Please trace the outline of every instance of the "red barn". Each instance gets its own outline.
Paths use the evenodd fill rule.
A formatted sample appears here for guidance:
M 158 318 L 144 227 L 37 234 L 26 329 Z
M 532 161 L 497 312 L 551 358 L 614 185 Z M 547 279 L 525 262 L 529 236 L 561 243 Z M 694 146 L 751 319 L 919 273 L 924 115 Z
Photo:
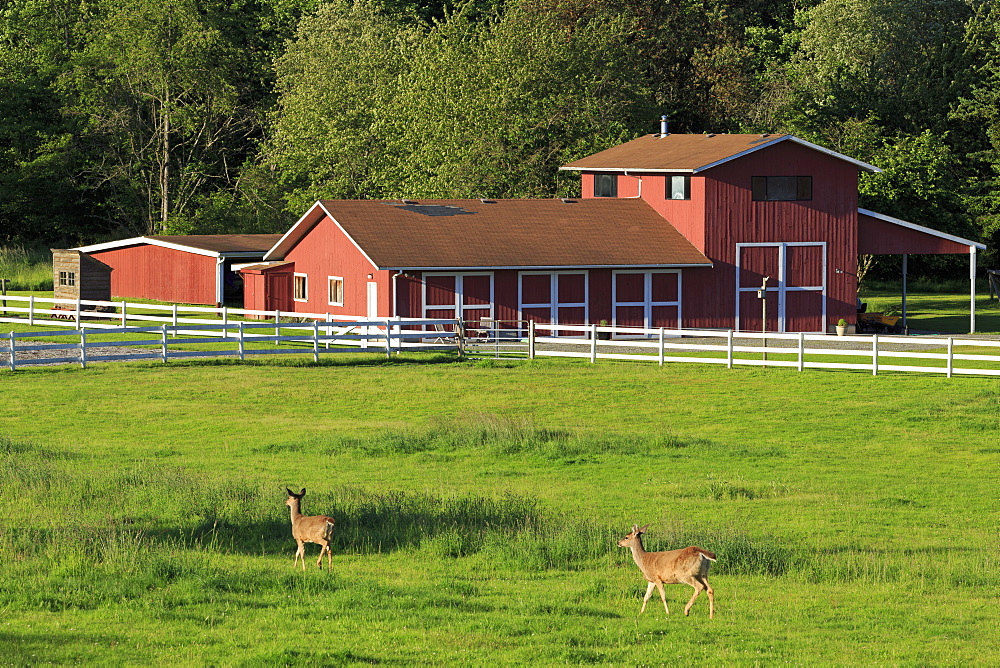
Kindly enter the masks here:
M 344 315 L 520 320 L 570 324 L 607 322 L 620 326 L 715 328 L 761 331 L 762 309 L 758 293 L 766 276 L 767 331 L 829 331 L 841 317 L 854 322 L 857 294 L 856 275 L 858 253 L 970 253 L 972 272 L 980 244 L 858 208 L 858 172 L 879 169 L 789 135 L 678 135 L 663 133 L 640 138 L 561 167 L 582 172 L 582 198 L 578 200 L 518 200 L 318 201 L 267 254 L 265 260 L 280 261 L 295 311 Z
M 242 301 L 242 281 L 232 265 L 261 259 L 281 236 L 272 234 L 248 235 L 164 235 L 139 237 L 82 247 L 75 250 L 111 267 L 111 296 L 117 298 L 147 299 L 168 302 L 214 305 L 233 299 Z

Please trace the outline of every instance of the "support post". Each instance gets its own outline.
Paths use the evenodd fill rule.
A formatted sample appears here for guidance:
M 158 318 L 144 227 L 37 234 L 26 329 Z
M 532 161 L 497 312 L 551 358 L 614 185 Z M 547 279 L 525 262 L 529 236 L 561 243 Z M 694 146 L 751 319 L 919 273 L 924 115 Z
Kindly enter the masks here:
M 80 351 L 79 355 L 81 368 L 86 368 L 87 357 L 86 354 L 87 345 L 86 338 L 86 332 L 83 328 L 79 329 L 80 333 Z
M 127 304 L 123 299 L 121 309 L 121 325 L 123 328 L 127 326 Z
M 975 289 L 977 250 L 975 246 L 970 246 L 970 280 L 971 284 L 970 307 L 970 334 L 976 333 L 976 321 L 975 317 L 976 311 L 976 298 Z
M 275 334 L 275 346 L 279 347 L 281 342 L 277 339 L 280 335 L 280 310 L 275 309 L 275 326 L 274 330 Z
M 330 313 L 325 314 L 327 324 L 325 333 L 327 338 L 325 342 L 325 348 L 329 350 L 330 344 L 330 338 L 333 334 L 333 330 L 332 325 L 329 324 L 332 320 Z
M 873 376 L 877 375 L 878 371 L 878 335 L 873 333 L 872 338 L 872 372 Z
M 9 367 L 11 371 L 15 371 L 16 369 L 15 335 L 13 331 L 9 333 Z
M 244 322 L 240 321 L 238 328 L 238 353 L 240 361 L 244 361 L 245 357 L 244 336 Z
M 798 371 L 801 372 L 804 370 L 804 332 L 799 332 L 798 349 Z
M 318 364 L 319 360 L 319 322 L 315 320 L 313 322 L 313 355 L 314 363 Z
M 535 359 L 535 355 L 536 351 L 535 346 L 535 324 L 534 320 L 528 320 L 528 359 Z
M 77 328 L 80 329 L 81 327 L 81 301 L 79 298 L 76 300 L 75 311 L 75 319 Z
M 953 336 L 948 338 L 947 355 L 947 370 L 946 377 L 951 378 L 953 374 L 954 358 L 954 340 Z
M 591 326 L 591 340 L 590 363 L 596 363 L 597 359 L 597 325 L 593 324 Z
M 165 324 L 163 324 L 161 330 L 161 357 L 163 363 L 167 363 L 168 359 L 168 335 L 167 337 L 168 326 Z
M 665 331 L 663 327 L 661 327 L 659 333 L 659 365 L 663 367 L 665 360 Z
M 455 328 L 457 352 L 460 360 L 463 359 L 464 355 L 465 329 L 461 318 L 455 318 Z
M 902 254 L 902 323 L 904 333 L 908 333 L 907 316 L 907 285 L 908 263 L 908 254 Z
M 172 310 L 172 324 L 174 328 L 177 328 L 179 322 L 178 319 L 178 308 L 177 304 L 174 304 Z
M 734 331 L 730 328 L 727 333 L 727 369 L 733 369 L 734 347 Z
M 385 323 L 385 350 L 387 359 L 391 359 L 391 326 L 390 321 L 386 320 Z
M 34 325 L 35 295 L 29 295 L 29 304 L 28 323 L 30 327 Z
M 222 308 L 223 332 L 223 337 L 224 339 L 228 338 L 228 307 L 224 305 Z

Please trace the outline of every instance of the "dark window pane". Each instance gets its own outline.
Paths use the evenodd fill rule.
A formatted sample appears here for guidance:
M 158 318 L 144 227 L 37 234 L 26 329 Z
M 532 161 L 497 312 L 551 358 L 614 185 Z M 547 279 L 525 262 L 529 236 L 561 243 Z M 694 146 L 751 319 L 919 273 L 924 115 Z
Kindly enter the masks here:
M 765 201 L 767 198 L 766 177 L 752 177 L 752 199 L 755 201 Z
M 594 193 L 595 197 L 617 197 L 617 176 L 612 174 L 597 174 L 594 178 Z
M 771 201 L 793 201 L 797 199 L 797 177 L 767 177 L 767 199 Z
M 812 177 L 805 176 L 805 177 L 797 177 L 797 193 L 796 200 L 812 200 Z

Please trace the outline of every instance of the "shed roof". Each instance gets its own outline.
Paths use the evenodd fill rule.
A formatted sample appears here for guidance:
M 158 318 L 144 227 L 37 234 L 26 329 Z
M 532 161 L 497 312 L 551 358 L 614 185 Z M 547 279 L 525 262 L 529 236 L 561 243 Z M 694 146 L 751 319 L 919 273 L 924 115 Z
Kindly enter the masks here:
M 871 172 L 882 171 L 876 167 L 787 134 L 653 134 L 646 135 L 562 166 L 560 170 L 603 171 L 668 172 L 697 173 L 748 154 L 779 143 L 789 141 L 854 164 L 860 169 Z
M 948 254 L 972 252 L 987 249 L 984 244 L 869 210 L 858 208 L 859 233 L 858 246 L 858 254 Z
M 220 235 L 150 235 L 79 247 L 74 250 L 87 253 L 145 244 L 155 245 L 204 255 L 219 256 L 251 257 L 262 256 L 281 238 L 281 234 L 222 234 Z
M 382 201 L 326 200 L 317 202 L 266 255 L 264 260 L 281 259 L 325 216 L 330 217 L 376 268 L 389 269 L 665 266 L 711 266 L 711 262 L 647 203 L 636 199 L 543 200 L 408 200 Z

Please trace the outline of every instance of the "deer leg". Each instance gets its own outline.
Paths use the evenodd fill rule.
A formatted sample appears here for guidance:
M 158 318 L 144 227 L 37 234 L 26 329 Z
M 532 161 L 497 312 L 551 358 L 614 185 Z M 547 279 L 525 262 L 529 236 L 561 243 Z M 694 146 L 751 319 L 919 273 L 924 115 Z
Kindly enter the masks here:
M 643 604 L 639 614 L 641 614 L 645 611 L 646 605 L 652 594 L 653 590 L 655 586 L 655 583 L 649 581 L 646 593 L 643 600 Z
M 326 545 L 326 552 L 328 560 L 328 571 L 332 571 L 332 552 L 329 541 Z
M 710 618 L 714 618 L 714 591 L 706 579 L 703 580 L 706 589 L 706 593 L 708 597 L 709 601 L 710 609 Z
M 684 612 L 685 616 L 689 615 L 689 611 L 695 601 L 699 595 L 703 586 L 701 582 L 696 579 L 693 583 L 689 583 L 694 588 L 694 592 L 691 598 L 685 607 Z
M 295 562 L 293 565 L 293 569 L 297 564 L 301 558 L 302 563 L 302 567 L 305 571 L 304 557 L 305 543 L 301 541 L 297 541 L 298 545 L 296 553 Z
M 663 586 L 663 582 L 657 582 L 656 585 L 662 600 L 667 615 L 669 615 L 669 611 L 666 600 Z

